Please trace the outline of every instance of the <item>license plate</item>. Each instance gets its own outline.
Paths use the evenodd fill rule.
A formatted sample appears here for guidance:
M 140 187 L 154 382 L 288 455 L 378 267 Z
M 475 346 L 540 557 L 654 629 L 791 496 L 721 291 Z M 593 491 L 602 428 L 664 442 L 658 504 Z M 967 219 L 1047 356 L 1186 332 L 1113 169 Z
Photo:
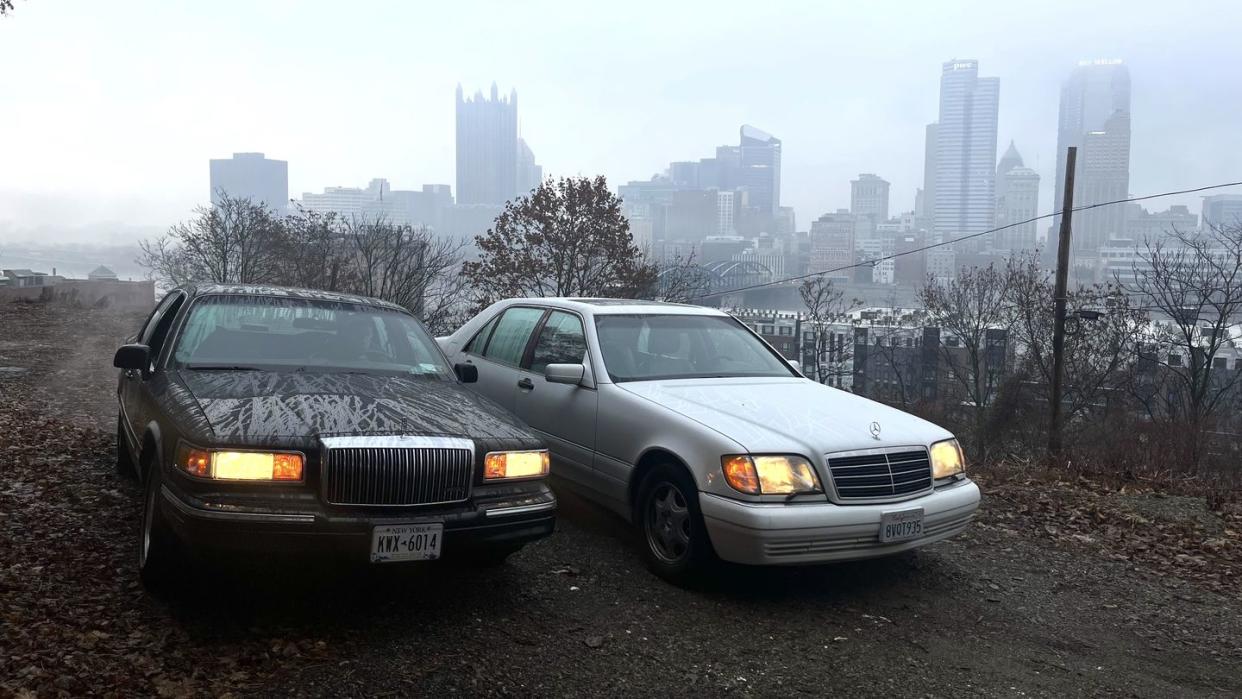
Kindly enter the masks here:
M 443 523 L 428 523 L 424 524 L 394 525 L 374 527 L 371 546 L 371 563 L 425 560 L 439 559 L 443 534 Z
M 924 513 L 922 508 L 902 511 L 882 513 L 879 534 L 880 542 L 894 542 L 919 538 L 923 533 L 923 521 Z

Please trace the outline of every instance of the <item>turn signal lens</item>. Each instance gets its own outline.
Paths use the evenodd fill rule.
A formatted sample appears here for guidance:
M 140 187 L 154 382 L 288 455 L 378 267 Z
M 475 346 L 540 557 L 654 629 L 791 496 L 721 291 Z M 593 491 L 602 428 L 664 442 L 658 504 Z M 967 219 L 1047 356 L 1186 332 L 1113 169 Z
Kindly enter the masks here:
M 748 455 L 727 455 L 722 458 L 722 466 L 726 481 L 733 488 L 744 493 L 756 495 L 760 494 L 760 488 L 759 479 L 755 469 L 754 463 Z
M 965 463 L 961 448 L 957 440 L 953 439 L 936 443 L 931 446 L 930 452 L 934 479 L 944 478 L 964 472 Z
M 484 466 L 484 478 L 489 480 L 528 478 L 545 476 L 549 473 L 550 461 L 549 452 L 545 450 L 532 450 L 528 451 L 492 452 L 485 455 Z
M 204 450 L 196 449 L 183 445 L 178 448 L 177 463 L 178 467 L 193 476 L 206 478 L 210 477 L 211 454 Z

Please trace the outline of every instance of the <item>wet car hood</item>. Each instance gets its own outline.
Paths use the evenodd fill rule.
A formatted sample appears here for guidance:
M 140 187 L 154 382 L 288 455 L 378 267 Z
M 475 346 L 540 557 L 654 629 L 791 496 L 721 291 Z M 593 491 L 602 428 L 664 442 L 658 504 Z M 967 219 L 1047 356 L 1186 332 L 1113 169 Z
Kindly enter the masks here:
M 952 436 L 948 431 L 913 415 L 868 399 L 805 379 L 791 378 L 727 378 L 624 382 L 618 386 L 727 436 L 753 453 L 824 453 L 894 446 L 927 445 Z M 872 433 L 872 422 L 879 426 L 878 437 Z
M 451 435 L 496 440 L 533 438 L 532 434 L 514 415 L 487 399 L 465 389 L 456 383 L 437 379 L 351 373 L 236 371 L 179 371 L 179 379 L 193 397 L 216 441 L 246 442 L 275 437 L 304 437 L 335 434 Z

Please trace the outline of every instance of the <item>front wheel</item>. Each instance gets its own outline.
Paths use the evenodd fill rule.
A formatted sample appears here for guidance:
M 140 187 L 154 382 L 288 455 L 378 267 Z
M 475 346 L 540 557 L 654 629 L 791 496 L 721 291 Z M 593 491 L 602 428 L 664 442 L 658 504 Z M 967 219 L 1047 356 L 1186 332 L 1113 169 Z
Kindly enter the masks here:
M 138 544 L 138 563 L 140 578 L 147 589 L 154 592 L 164 591 L 174 582 L 181 569 L 181 557 L 177 547 L 177 542 L 163 515 L 160 505 L 162 486 L 162 475 L 159 463 L 150 463 L 145 470 L 146 478 Z
M 635 519 L 641 530 L 644 557 L 650 569 L 659 576 L 675 584 L 684 585 L 695 582 L 717 560 L 706 531 L 698 501 L 698 489 L 685 470 L 672 465 L 661 465 L 652 470 L 643 480 L 640 486 Z

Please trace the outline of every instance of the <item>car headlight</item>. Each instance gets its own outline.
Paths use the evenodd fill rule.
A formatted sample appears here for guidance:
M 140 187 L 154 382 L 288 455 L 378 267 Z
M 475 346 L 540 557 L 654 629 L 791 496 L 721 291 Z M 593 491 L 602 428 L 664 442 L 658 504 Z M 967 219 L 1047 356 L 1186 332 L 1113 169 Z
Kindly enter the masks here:
M 930 453 L 933 478 L 940 479 L 963 473 L 965 469 L 965 462 L 962 450 L 956 438 L 935 443 L 931 446 Z
M 484 480 L 494 480 L 532 478 L 546 476 L 549 472 L 550 459 L 548 449 L 536 450 L 493 452 L 486 454 L 484 462 Z
M 808 460 L 803 457 L 794 455 L 727 455 L 722 457 L 722 466 L 726 481 L 732 487 L 741 492 L 754 495 L 814 493 L 823 492 L 814 469 Z
M 184 444 L 179 446 L 176 461 L 177 468 L 193 476 L 218 480 L 267 481 L 302 481 L 304 468 L 304 456 L 299 452 L 274 452 L 211 450 L 198 449 Z

